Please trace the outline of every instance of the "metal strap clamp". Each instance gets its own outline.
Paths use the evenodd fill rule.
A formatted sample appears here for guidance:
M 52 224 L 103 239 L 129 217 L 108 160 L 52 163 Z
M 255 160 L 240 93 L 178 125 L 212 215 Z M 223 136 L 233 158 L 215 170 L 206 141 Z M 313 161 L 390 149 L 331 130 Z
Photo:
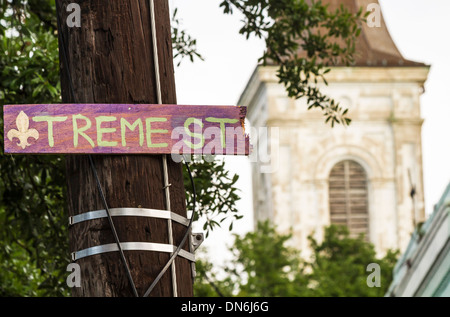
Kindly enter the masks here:
M 172 212 L 165 210 L 150 209 L 138 208 L 113 208 L 109 209 L 111 216 L 129 216 L 148 217 L 172 220 L 185 226 L 189 226 L 189 219 Z M 106 210 L 99 210 L 95 211 L 92 211 L 69 217 L 69 225 L 72 225 L 86 221 L 103 218 L 106 218 L 107 216 Z
M 189 226 L 189 219 L 167 210 L 148 209 L 140 208 L 114 208 L 109 209 L 111 216 L 127 216 L 148 217 L 172 220 L 185 226 Z M 122 250 L 131 251 L 148 251 L 174 253 L 177 248 L 176 246 L 169 244 L 142 242 L 123 242 L 120 243 Z M 72 261 L 76 261 L 82 258 L 103 253 L 119 251 L 119 249 L 116 243 L 109 244 L 96 246 L 71 253 Z M 71 226 L 83 222 L 96 219 L 106 218 L 107 216 L 106 210 L 96 210 L 69 217 L 69 225 Z M 196 233 L 191 235 L 191 251 L 195 251 L 204 239 L 203 234 Z M 195 255 L 192 253 L 181 249 L 178 255 L 187 259 L 192 262 L 195 262 Z
M 139 242 L 121 242 L 120 245 L 124 251 L 149 251 L 160 252 L 173 253 L 178 248 L 172 245 L 166 244 L 155 243 Z M 94 255 L 110 252 L 118 251 L 119 249 L 116 243 L 109 244 L 96 246 L 78 251 L 71 254 L 72 261 L 76 261 L 82 258 Z M 191 253 L 181 249 L 178 255 L 185 258 L 190 261 L 195 262 L 195 255 Z

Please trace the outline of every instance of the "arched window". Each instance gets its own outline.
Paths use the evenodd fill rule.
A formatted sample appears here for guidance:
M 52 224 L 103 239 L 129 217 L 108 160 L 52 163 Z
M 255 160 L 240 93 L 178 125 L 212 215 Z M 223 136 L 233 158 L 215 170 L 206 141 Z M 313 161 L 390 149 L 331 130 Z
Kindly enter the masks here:
M 340 162 L 334 166 L 329 175 L 329 193 L 330 215 L 331 223 L 338 225 L 346 225 L 348 228 L 352 237 L 356 237 L 361 233 L 365 234 L 366 240 L 368 240 L 369 229 L 368 202 L 367 177 L 364 168 L 359 164 L 350 160 Z

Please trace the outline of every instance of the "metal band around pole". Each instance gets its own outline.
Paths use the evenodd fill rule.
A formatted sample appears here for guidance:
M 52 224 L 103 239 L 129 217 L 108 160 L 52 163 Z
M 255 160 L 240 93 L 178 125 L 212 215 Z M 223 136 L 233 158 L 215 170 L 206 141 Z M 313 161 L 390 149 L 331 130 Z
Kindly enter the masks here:
M 175 213 L 171 212 L 167 210 L 147 209 L 143 208 L 113 208 L 109 210 L 111 216 L 130 216 L 145 217 L 158 218 L 163 219 L 172 220 L 185 226 L 189 226 L 189 219 Z M 106 210 L 98 210 L 96 211 L 92 211 L 69 217 L 69 225 L 74 225 L 86 221 L 103 218 L 106 218 L 107 216 Z
M 143 242 L 122 242 L 120 243 L 122 250 L 127 251 L 149 251 L 158 252 L 173 253 L 177 248 L 176 246 L 168 244 L 153 243 Z M 120 251 L 116 243 L 112 243 L 110 244 L 96 246 L 78 251 L 72 253 L 71 256 L 73 261 L 76 261 L 82 258 L 99 254 L 111 252 Z M 180 250 L 178 255 L 185 258 L 190 261 L 195 262 L 195 255 L 185 250 Z

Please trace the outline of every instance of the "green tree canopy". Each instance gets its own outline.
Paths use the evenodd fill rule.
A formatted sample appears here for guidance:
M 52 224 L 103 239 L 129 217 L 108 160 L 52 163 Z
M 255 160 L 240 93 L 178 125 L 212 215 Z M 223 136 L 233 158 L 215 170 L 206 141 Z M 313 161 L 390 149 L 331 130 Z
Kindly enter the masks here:
M 233 256 L 231 263 L 225 268 L 226 278 L 219 278 L 215 275 L 206 276 L 211 264 L 204 260 L 199 262 L 199 277 L 195 286 L 195 296 L 202 296 L 214 294 L 228 296 L 232 294 L 238 296 L 263 297 L 371 297 L 384 296 L 392 280 L 392 273 L 398 253 L 391 251 L 381 258 L 377 257 L 373 245 L 365 240 L 363 236 L 356 238 L 351 238 L 347 228 L 333 225 L 326 228 L 323 239 L 320 243 L 311 236 L 309 238 L 313 255 L 311 259 L 303 259 L 299 257 L 300 251 L 288 246 L 288 241 L 292 236 L 288 234 L 279 234 L 274 227 L 267 222 L 258 223 L 255 232 L 248 233 L 243 236 L 236 236 L 234 244 L 231 249 Z M 372 271 L 367 271 L 367 266 L 372 263 L 378 264 L 380 269 L 380 287 L 369 287 L 367 280 Z
M 320 243 L 311 237 L 309 238 L 313 252 L 313 257 L 308 265 L 312 273 L 308 275 L 308 278 L 312 296 L 341 297 L 347 297 L 351 296 L 362 297 L 367 297 L 384 296 L 392 280 L 392 273 L 399 253 L 390 249 L 383 258 L 378 258 L 373 245 L 365 240 L 363 235 L 357 238 L 351 238 L 347 227 L 341 226 L 331 226 L 325 230 L 324 239 Z M 369 287 L 367 283 L 367 279 L 371 272 L 367 270 L 368 265 L 372 263 L 378 264 L 380 268 L 380 287 Z

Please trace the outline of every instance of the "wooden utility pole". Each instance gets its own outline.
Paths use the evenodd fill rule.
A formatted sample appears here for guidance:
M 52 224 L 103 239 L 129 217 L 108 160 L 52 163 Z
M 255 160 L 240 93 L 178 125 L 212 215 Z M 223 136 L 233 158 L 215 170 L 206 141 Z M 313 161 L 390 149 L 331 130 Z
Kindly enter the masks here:
M 152 42 L 149 0 L 97 0 L 77 1 L 58 0 L 61 33 L 60 42 L 61 79 L 63 103 L 157 104 L 157 90 Z M 158 155 L 97 155 L 93 158 L 109 208 L 137 208 L 166 209 L 162 157 Z M 81 268 L 81 288 L 73 288 L 73 296 L 133 296 L 132 288 L 127 278 L 127 274 L 118 252 L 110 252 L 86 257 L 77 261 Z M 104 209 L 88 157 L 83 155 L 71 155 L 66 157 L 68 191 L 69 216 Z M 163 104 L 176 104 L 176 99 L 169 9 L 167 0 L 155 0 L 155 8 L 162 100 Z M 169 244 L 168 221 L 164 219 L 125 216 L 112 218 L 121 242 L 148 242 Z M 170 257 L 170 253 L 143 251 L 124 251 L 139 296 L 143 295 Z M 71 252 L 95 246 L 115 243 L 107 218 L 82 222 L 70 227 L 69 235 Z M 185 192 L 181 165 L 168 158 L 168 170 L 170 186 L 170 203 L 172 212 L 186 217 Z M 178 296 L 193 296 L 193 283 L 190 262 L 185 258 L 177 257 L 175 266 Z M 170 268 L 149 296 L 174 296 Z M 69 27 L 66 22 L 68 14 L 66 8 L 69 3 L 77 3 L 81 8 L 81 27 Z M 178 246 L 186 231 L 186 226 L 173 222 L 173 243 Z M 189 239 L 184 248 L 188 249 Z M 70 79 L 65 68 L 70 71 Z

